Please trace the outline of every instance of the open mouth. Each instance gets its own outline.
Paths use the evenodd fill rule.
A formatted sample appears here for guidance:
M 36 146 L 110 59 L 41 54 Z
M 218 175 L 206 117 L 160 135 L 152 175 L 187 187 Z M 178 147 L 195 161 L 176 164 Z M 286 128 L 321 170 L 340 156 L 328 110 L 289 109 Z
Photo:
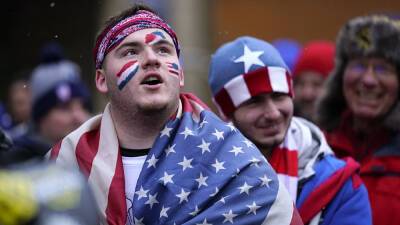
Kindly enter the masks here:
M 148 77 L 141 82 L 141 84 L 150 85 L 154 85 L 161 84 L 162 82 L 161 78 L 158 76 L 150 76 Z

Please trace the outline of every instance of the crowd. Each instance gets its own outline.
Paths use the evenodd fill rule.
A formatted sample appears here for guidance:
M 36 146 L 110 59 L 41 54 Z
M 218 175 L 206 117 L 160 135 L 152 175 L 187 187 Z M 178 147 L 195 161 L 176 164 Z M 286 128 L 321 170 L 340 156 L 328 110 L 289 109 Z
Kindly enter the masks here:
M 400 225 L 400 199 L 397 190 L 400 186 L 400 107 L 399 103 L 400 47 L 400 21 L 383 15 L 360 16 L 349 20 L 338 32 L 337 41 L 313 40 L 303 45 L 292 39 L 264 40 L 249 36 L 238 37 L 218 47 L 210 58 L 208 82 L 217 111 L 213 111 L 193 94 L 182 91 L 185 77 L 178 35 L 156 12 L 144 5 L 135 5 L 106 21 L 96 37 L 94 46 L 95 88 L 109 100 L 101 115 L 92 115 L 91 96 L 78 65 L 67 58 L 60 43 L 49 42 L 40 50 L 40 62 L 27 76 L 19 77 L 10 86 L 0 121 L 0 224 L 107 224 L 111 225 L 186 224 L 207 225 L 220 224 L 345 225 Z

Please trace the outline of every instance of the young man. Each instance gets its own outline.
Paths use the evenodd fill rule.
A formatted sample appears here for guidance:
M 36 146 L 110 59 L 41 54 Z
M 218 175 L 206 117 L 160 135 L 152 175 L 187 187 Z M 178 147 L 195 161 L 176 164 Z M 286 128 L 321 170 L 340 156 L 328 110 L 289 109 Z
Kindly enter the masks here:
M 221 121 L 213 114 L 193 95 L 179 93 L 184 81 L 182 68 L 179 61 L 179 44 L 175 33 L 170 26 L 149 9 L 142 6 L 135 6 L 109 21 L 98 37 L 94 52 L 96 68 L 96 86 L 100 92 L 108 95 L 110 101 L 102 114 L 91 119 L 69 135 L 53 148 L 50 155 L 57 163 L 78 168 L 85 173 L 94 192 L 102 218 L 102 224 L 220 224 L 225 223 L 250 224 L 299 224 L 301 221 L 287 192 L 279 182 L 271 167 L 262 160 L 262 156 L 237 130 Z
M 236 127 L 262 151 L 278 174 L 279 179 L 285 184 L 296 204 L 304 224 L 372 224 L 367 192 L 359 177 L 356 173 L 358 166 L 353 160 L 342 161 L 335 158 L 326 142 L 322 133 L 316 126 L 305 120 L 293 117 L 293 100 L 292 79 L 283 60 L 275 48 L 267 42 L 251 37 L 242 37 L 220 47 L 212 57 L 209 76 L 209 82 L 214 97 L 214 101 L 219 109 L 222 117 L 232 121 Z

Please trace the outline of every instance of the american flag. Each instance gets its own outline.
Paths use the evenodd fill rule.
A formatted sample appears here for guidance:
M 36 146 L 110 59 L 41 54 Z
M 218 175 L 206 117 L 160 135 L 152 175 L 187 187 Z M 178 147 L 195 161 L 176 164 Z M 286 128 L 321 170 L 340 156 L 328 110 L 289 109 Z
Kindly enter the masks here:
M 117 79 L 118 77 L 117 83 L 119 90 L 122 90 L 124 87 L 136 73 L 138 71 L 139 65 L 138 61 L 136 59 L 125 64 L 117 74 Z
M 170 63 L 168 62 L 166 63 L 170 73 L 172 73 L 176 75 L 179 75 L 179 68 L 178 64 L 174 63 Z
M 125 198 L 122 162 L 117 138 L 110 114 L 108 105 L 102 116 L 94 117 L 64 139 L 51 150 L 51 157 L 58 163 L 78 168 L 88 176 L 88 181 L 94 192 L 105 224 L 121 225 L 128 224 L 144 225 L 157 224 L 189 224 L 193 225 L 228 224 L 277 224 L 281 225 L 302 224 L 297 214 L 292 200 L 272 169 L 256 147 L 237 131 L 234 126 L 223 122 L 195 97 L 189 94 L 181 94 L 181 103 L 177 116 L 171 119 L 161 131 L 147 157 L 138 180 L 133 201 L 133 209 L 127 213 Z

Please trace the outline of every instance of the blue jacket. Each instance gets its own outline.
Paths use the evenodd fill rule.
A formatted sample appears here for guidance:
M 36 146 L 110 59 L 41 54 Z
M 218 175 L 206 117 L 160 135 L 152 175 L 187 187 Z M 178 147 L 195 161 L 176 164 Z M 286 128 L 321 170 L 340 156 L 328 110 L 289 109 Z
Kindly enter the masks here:
M 302 142 L 306 142 L 307 136 L 312 138 L 311 144 L 304 144 L 300 145 L 299 154 L 299 178 L 296 205 L 303 220 L 304 224 L 317 225 L 368 225 L 372 224 L 371 211 L 368 197 L 368 193 L 358 174 L 359 166 L 353 159 L 340 160 L 333 155 L 321 131 L 314 124 L 302 119 L 294 118 L 289 129 L 296 129 L 296 126 L 302 126 L 302 131 L 307 126 L 311 135 L 301 134 Z

